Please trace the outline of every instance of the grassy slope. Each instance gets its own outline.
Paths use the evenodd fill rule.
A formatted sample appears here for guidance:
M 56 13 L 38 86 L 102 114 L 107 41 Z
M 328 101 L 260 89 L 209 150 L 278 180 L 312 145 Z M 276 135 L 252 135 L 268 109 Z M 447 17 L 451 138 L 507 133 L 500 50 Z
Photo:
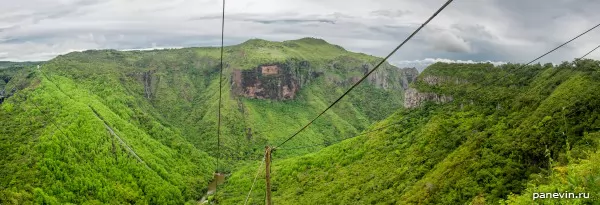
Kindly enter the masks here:
M 214 169 L 214 163 L 211 157 L 195 149 L 180 136 L 151 117 L 126 106 L 134 101 L 121 92 L 108 92 L 111 89 L 119 90 L 118 86 L 106 87 L 108 96 L 93 95 L 68 78 L 50 75 L 46 76 L 37 71 L 32 86 L 2 104 L 2 127 L 7 127 L 0 133 L 3 157 L 2 169 L 3 175 L 1 186 L 3 187 L 0 199 L 6 204 L 37 203 L 120 203 L 124 202 L 139 203 L 182 203 L 188 200 L 196 200 L 202 195 Z M 148 166 L 141 164 L 113 139 L 102 122 L 93 112 L 92 107 L 137 154 Z M 34 103 L 38 104 L 41 110 L 37 109 Z
M 318 39 L 305 38 L 299 40 L 280 42 L 272 42 L 261 40 L 251 40 L 242 44 L 225 48 L 225 61 L 227 65 L 224 72 L 222 120 L 223 127 L 222 132 L 223 157 L 232 160 L 254 158 L 261 153 L 265 144 L 281 142 L 302 125 L 310 120 L 350 86 L 349 84 L 340 85 L 333 83 L 328 79 L 346 79 L 363 75 L 356 69 L 366 64 L 372 67 L 379 59 L 368 55 L 349 52 Z M 136 99 L 145 98 L 143 83 L 127 76 L 134 73 L 154 71 L 154 96 L 147 100 L 150 104 L 139 109 L 156 118 L 163 124 L 171 126 L 199 149 L 216 156 L 216 135 L 218 90 L 219 48 L 188 48 L 171 50 L 121 52 L 111 51 L 91 51 L 66 55 L 52 61 L 53 68 L 44 68 L 72 79 L 77 83 L 87 85 L 92 93 L 103 92 L 101 89 L 114 83 L 123 85 L 125 93 Z M 351 136 L 363 129 L 373 122 L 385 118 L 382 111 L 400 108 L 402 101 L 402 90 L 398 88 L 400 82 L 396 79 L 400 74 L 396 67 L 385 64 L 381 69 L 381 73 L 389 73 L 388 80 L 393 87 L 389 90 L 380 89 L 366 83 L 307 130 L 305 140 L 289 142 L 295 145 L 302 145 L 320 142 L 341 137 L 340 133 L 347 137 Z M 318 72 L 324 72 L 325 76 L 314 80 L 302 88 L 295 100 L 285 101 L 253 100 L 234 96 L 230 93 L 231 87 L 229 80 L 231 69 L 249 69 L 264 64 L 287 61 L 291 59 L 302 60 L 310 63 L 309 69 Z M 289 154 L 296 155 L 310 152 L 320 148 L 316 147 L 298 151 Z M 252 131 L 251 136 L 246 133 L 249 127 Z M 386 100 L 382 104 L 377 102 Z
M 596 193 L 600 187 L 596 171 L 598 160 L 596 152 L 600 122 L 600 94 L 600 69 L 595 61 L 582 61 L 575 66 L 564 64 L 556 68 L 549 66 L 530 66 L 523 70 L 510 71 L 517 66 L 507 65 L 500 69 L 495 69 L 489 65 L 437 64 L 428 68 L 421 76 L 474 76 L 463 72 L 474 72 L 481 77 L 465 79 L 476 82 L 480 79 L 497 79 L 509 72 L 517 73 L 477 91 L 464 94 L 464 89 L 473 90 L 482 84 L 453 85 L 455 81 L 432 87 L 420 82 L 415 85 L 421 90 L 428 90 L 454 95 L 456 102 L 444 105 L 429 105 L 413 110 L 401 110 L 370 129 L 398 122 L 403 124 L 354 138 L 326 148 L 313 154 L 285 159 L 278 157 L 289 150 L 275 151 L 272 172 L 274 202 L 278 204 L 410 204 L 429 204 L 498 203 L 510 196 L 508 203 L 530 204 L 532 191 L 585 192 Z M 244 200 L 258 164 L 252 164 L 238 170 L 229 179 L 220 198 L 225 204 L 237 204 Z M 264 195 L 264 183 L 260 180 L 251 196 L 251 204 L 262 204 Z M 589 203 L 595 199 L 575 200 L 568 202 Z M 539 203 L 567 202 L 547 200 Z M 548 172 L 553 169 L 562 171 Z
M 110 50 L 78 52 L 60 56 L 42 65 L 42 72 L 30 67 L 17 72 L 6 86 L 19 88 L 19 92 L 0 105 L 1 129 L 0 133 L 2 161 L 1 165 L 0 203 L 12 204 L 31 203 L 180 203 L 200 199 L 215 167 L 214 158 L 205 153 L 215 155 L 218 88 L 218 48 L 189 48 L 172 50 L 119 52 Z M 238 160 L 259 157 L 264 144 L 281 141 L 333 101 L 346 87 L 330 83 L 324 78 L 310 83 L 301 90 L 296 101 L 276 101 L 243 99 L 231 95 L 229 83 L 223 83 L 222 157 L 228 159 L 221 163 L 221 170 L 233 169 Z M 255 40 L 238 46 L 227 47 L 226 60 L 229 66 L 225 71 L 226 81 L 232 68 L 248 69 L 258 65 L 296 58 L 309 61 L 313 69 L 343 78 L 362 74 L 343 70 L 364 63 L 371 65 L 379 59 L 366 55 L 347 52 L 340 48 L 317 39 L 302 39 L 280 43 Z M 381 109 L 395 109 L 401 105 L 401 90 L 383 90 L 364 84 L 351 96 L 310 127 L 300 140 L 291 141 L 290 145 L 302 145 L 350 136 L 384 116 L 378 114 Z M 108 133 L 100 118 L 105 120 L 148 166 L 141 164 Z M 153 70 L 153 96 L 148 99 L 144 94 L 144 85 L 136 76 Z M 287 153 L 291 156 L 309 152 L 320 148 L 313 148 Z M 397 72 L 396 68 L 386 64 L 381 72 Z M 246 137 L 245 128 L 254 130 L 251 139 Z M 376 101 L 392 100 L 379 108 Z M 334 68 L 333 64 L 343 62 L 352 62 Z M 40 105 L 41 111 L 34 106 L 34 102 Z M 94 110 L 101 116 L 96 117 Z M 51 122 L 56 122 L 58 129 Z

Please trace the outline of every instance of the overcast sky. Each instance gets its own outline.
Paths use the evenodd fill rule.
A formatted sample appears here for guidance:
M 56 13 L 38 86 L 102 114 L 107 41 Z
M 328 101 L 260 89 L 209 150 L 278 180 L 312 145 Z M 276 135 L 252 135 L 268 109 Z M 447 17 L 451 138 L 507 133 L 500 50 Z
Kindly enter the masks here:
M 87 49 L 132 49 L 220 45 L 221 0 L 75 0 L 0 0 L 0 60 L 20 61 L 31 60 L 48 60 L 60 54 Z M 590 0 L 456 0 L 423 30 L 393 56 L 390 61 L 399 66 L 422 66 L 437 61 L 456 61 L 527 62 L 584 31 L 600 23 L 600 1 Z M 227 0 L 226 11 L 225 45 L 238 44 L 252 37 L 278 41 L 309 37 L 321 38 L 331 43 L 340 45 L 351 51 L 362 52 L 378 56 L 385 56 L 441 6 L 446 0 L 381 0 L 377 1 L 359 0 Z M 542 62 L 558 62 L 579 57 L 600 44 L 600 27 L 543 59 Z M 589 58 L 600 59 L 600 51 L 590 54 Z

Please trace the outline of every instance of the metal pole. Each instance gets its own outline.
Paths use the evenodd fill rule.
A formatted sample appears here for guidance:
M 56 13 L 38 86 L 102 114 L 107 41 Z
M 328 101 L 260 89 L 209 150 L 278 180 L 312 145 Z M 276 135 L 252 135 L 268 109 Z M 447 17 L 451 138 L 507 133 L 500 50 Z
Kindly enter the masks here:
M 266 174 L 266 178 L 265 176 L 266 182 L 266 205 L 271 205 L 271 188 L 270 177 L 271 151 L 271 147 L 269 146 L 265 146 L 265 158 L 266 168 L 265 166 Z

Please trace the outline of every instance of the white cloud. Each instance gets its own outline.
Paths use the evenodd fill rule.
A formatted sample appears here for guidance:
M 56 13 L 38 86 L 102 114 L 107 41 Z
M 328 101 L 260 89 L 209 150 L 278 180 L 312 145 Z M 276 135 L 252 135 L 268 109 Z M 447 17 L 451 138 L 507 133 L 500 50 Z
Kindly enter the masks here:
M 66 0 L 49 2 L 44 0 L 21 0 L 16 1 L 0 1 L 0 50 L 5 54 L 0 56 L 0 60 L 45 60 L 73 50 L 110 48 L 117 49 L 148 48 L 153 47 L 153 43 L 160 47 L 216 46 L 220 39 L 221 0 L 176 0 L 170 1 L 148 0 Z M 530 60 L 596 24 L 593 20 L 600 19 L 600 15 L 595 8 L 600 8 L 600 1 L 580 0 L 561 0 L 555 1 L 482 0 L 478 1 L 455 1 L 391 59 L 395 62 L 430 58 L 484 60 L 522 62 Z M 286 40 L 309 36 L 321 38 L 351 50 L 381 56 L 386 55 L 438 8 L 446 0 L 381 0 L 376 2 L 368 0 L 228 0 L 226 7 L 225 43 L 238 43 L 250 38 L 264 38 L 270 40 Z M 600 42 L 597 32 L 593 32 L 541 60 L 555 62 L 569 60 L 581 56 Z M 588 57 L 599 58 L 599 54 L 593 54 Z

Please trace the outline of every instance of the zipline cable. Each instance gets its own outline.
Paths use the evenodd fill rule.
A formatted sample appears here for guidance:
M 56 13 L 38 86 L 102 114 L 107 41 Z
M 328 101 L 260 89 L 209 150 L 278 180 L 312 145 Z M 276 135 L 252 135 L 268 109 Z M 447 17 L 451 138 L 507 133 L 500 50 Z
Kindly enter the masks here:
M 522 65 L 516 69 L 517 71 L 534 62 L 553 52 L 562 47 L 575 40 L 600 26 L 600 24 L 597 24 L 597 25 L 593 27 L 578 35 L 564 43 L 545 53 L 542 55 L 532 60 L 527 63 Z M 469 92 L 472 92 L 477 91 L 481 89 L 485 86 L 490 85 L 495 82 L 499 81 L 507 77 L 511 72 L 506 72 L 508 73 L 498 79 L 485 84 Z M 482 79 L 481 81 L 474 83 L 477 84 L 481 83 L 485 81 L 485 79 Z M 598 48 L 596 48 L 589 52 L 591 53 L 593 51 L 597 49 Z M 586 55 L 583 56 L 587 56 L 587 53 Z
M 54 120 L 49 121 L 60 131 L 58 132 L 61 132 L 68 140 L 69 136 L 58 126 L 57 125 Z M 45 116 L 48 119 L 52 119 L 50 118 L 49 117 L 49 116 L 45 114 L 41 108 L 32 100 L 33 101 L 31 101 L 34 106 L 39 110 L 41 114 Z
M 48 115 L 47 116 L 34 100 L 31 100 L 32 104 L 39 110 L 42 115 L 48 119 L 51 119 Z M 56 124 L 54 120 L 51 120 L 50 122 L 68 139 L 69 139 L 69 135 L 68 135 Z M 42 78 L 47 78 L 45 79 L 49 80 L 42 71 L 41 71 L 38 66 L 37 72 L 39 72 L 40 73 Z M 41 79 L 40 80 L 41 82 Z
M 288 150 L 301 149 L 314 147 L 319 146 L 321 146 L 325 144 L 329 144 L 346 140 L 354 138 L 371 133 L 383 130 L 388 128 L 391 127 L 405 123 L 404 121 L 400 121 L 398 122 L 392 123 L 382 127 L 375 129 L 362 133 L 355 135 L 351 137 L 339 139 L 340 140 L 328 141 L 323 143 L 315 144 L 304 146 L 297 147 L 283 148 L 279 148 L 279 150 Z
M 245 201 L 244 205 L 246 205 L 247 204 L 251 193 L 256 182 L 256 181 L 261 169 L 260 169 L 265 161 L 265 160 L 264 156 L 258 168 L 254 178 L 253 182 L 245 200 Z
M 219 169 L 220 147 L 221 122 L 222 90 L 222 78 L 224 65 L 223 65 L 224 43 L 224 39 L 225 17 L 225 0 L 222 0 L 222 11 L 221 38 L 221 42 L 220 63 L 219 84 L 219 91 L 218 110 L 218 114 L 217 135 L 217 147 L 216 168 L 215 173 L 219 173 Z M 218 182 L 215 188 L 215 195 L 217 194 L 218 188 Z
M 454 0 L 449 0 L 441 7 L 430 17 L 418 28 L 399 45 L 391 52 L 384 58 L 370 71 L 357 82 L 341 96 L 330 105 L 307 124 L 284 141 L 277 146 L 272 149 L 276 149 L 286 143 L 292 139 L 304 130 L 320 117 L 333 106 L 336 104 L 351 91 L 375 71 L 384 63 L 398 50 L 414 36 L 425 26 L 450 4 Z
M 518 70 L 532 63 L 553 52 L 571 42 L 600 26 L 600 24 L 597 25 L 587 30 L 573 38 L 562 44 L 534 59 L 514 70 Z M 298 147 L 286 148 L 286 150 L 293 149 L 300 149 L 313 147 L 320 146 L 326 143 L 329 143 L 338 142 L 356 137 L 369 133 L 369 132 L 365 133 L 362 133 L 355 136 L 338 140 L 316 144 Z M 576 59 L 575 61 L 578 61 L 584 58 L 591 53 L 600 48 L 600 45 L 599 45 L 593 49 L 585 54 L 581 57 Z M 470 92 L 476 91 L 483 88 L 485 86 L 491 84 L 489 83 L 483 86 L 480 86 L 472 91 Z M 507 73 L 507 74 L 497 80 L 493 81 L 496 82 L 508 76 L 511 73 Z M 381 128 L 379 129 L 381 129 L 396 125 L 397 124 L 389 124 L 391 125 Z M 486 80 L 483 80 L 476 83 L 477 84 L 482 82 Z M 372 131 L 376 131 L 378 130 L 374 130 Z
M 578 61 L 584 58 L 588 55 L 590 54 L 599 48 L 600 48 L 600 45 L 599 45 L 587 53 L 585 54 L 581 57 L 576 59 L 575 61 Z

